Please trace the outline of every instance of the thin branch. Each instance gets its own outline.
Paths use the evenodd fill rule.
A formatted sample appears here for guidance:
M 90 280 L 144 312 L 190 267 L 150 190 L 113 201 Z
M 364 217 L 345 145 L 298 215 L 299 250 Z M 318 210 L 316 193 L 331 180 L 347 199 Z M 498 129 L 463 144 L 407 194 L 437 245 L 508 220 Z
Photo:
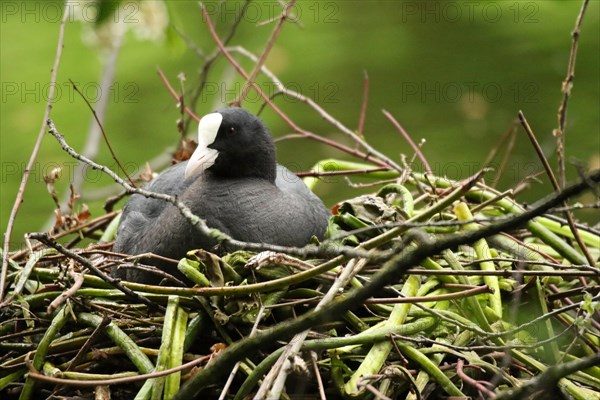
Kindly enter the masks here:
M 292 338 L 284 351 L 272 367 L 268 375 L 264 378 L 263 382 L 254 398 L 259 399 L 265 398 L 267 393 L 271 393 L 276 398 L 280 398 L 280 393 L 273 393 L 273 388 L 283 388 L 283 384 L 287 377 L 287 369 L 283 368 L 284 364 L 289 360 L 296 356 L 301 349 L 309 331 L 308 329 L 297 334 Z M 355 275 L 366 263 L 366 259 L 352 259 L 346 265 L 323 297 L 319 301 L 313 310 L 317 311 L 323 309 L 333 302 L 336 297 L 348 284 Z
M 107 136 L 103 132 L 101 121 L 104 121 L 109 101 L 111 97 L 109 94 L 114 80 L 117 62 L 122 47 L 125 31 L 120 31 L 115 33 L 115 37 L 106 55 L 103 59 L 104 63 L 103 68 L 100 86 L 100 93 L 102 94 L 94 110 L 85 97 L 78 89 L 72 81 L 70 80 L 74 88 L 87 104 L 93 114 L 92 118 L 89 125 L 86 141 L 81 151 L 83 155 L 91 159 L 95 159 L 99 149 L 99 144 L 101 135 Z M 78 163 L 75 168 L 72 181 L 73 188 L 76 193 L 80 193 L 84 181 L 86 164 L 82 163 Z M 70 194 L 65 192 L 61 201 L 60 209 L 64 209 L 70 200 Z M 52 214 L 44 226 L 50 228 L 53 224 L 55 219 Z
M 104 140 L 107 146 L 112 158 L 123 173 L 132 186 L 135 187 L 135 184 L 122 165 L 118 159 L 109 141 L 101 121 L 98 115 L 93 107 L 85 96 L 78 88 L 76 84 L 70 78 L 69 81 L 73 87 L 74 90 L 79 94 L 86 104 L 92 113 L 95 120 L 100 130 Z
M 272 49 L 283 28 L 284 24 L 288 18 L 288 14 L 291 8 L 295 6 L 296 0 L 289 0 L 283 8 L 279 19 L 272 32 L 263 50 L 263 51 L 250 74 L 247 80 L 244 84 L 237 98 L 232 102 L 232 106 L 237 106 L 239 107 L 246 96 L 251 84 L 254 82 Z
M 556 179 L 547 159 L 544 154 L 537 140 L 522 111 L 519 111 L 518 115 L 520 121 L 523 126 L 547 173 L 554 189 L 558 191 L 561 187 Z M 595 266 L 595 260 L 590 253 L 589 250 L 581 237 L 575 225 L 572 213 L 568 210 L 564 212 L 564 214 L 574 238 L 582 251 L 590 266 Z M 588 286 L 583 278 L 581 279 L 583 286 Z M 568 207 L 568 202 L 563 203 L 563 207 Z
M 170 84 L 168 80 L 160 68 L 157 68 L 157 72 L 165 85 L 173 97 L 179 101 L 180 100 L 180 96 L 174 89 Z M 184 107 L 185 112 L 192 118 L 196 121 L 199 122 L 201 118 L 197 116 L 192 110 L 187 107 Z
M 363 98 L 360 115 L 358 124 L 357 133 L 358 136 L 364 139 L 364 133 L 363 135 L 364 126 L 366 119 L 366 114 L 368 102 L 369 92 L 369 85 L 370 87 L 369 77 L 367 72 L 365 69 L 364 73 L 363 92 Z
M 365 300 L 365 304 L 408 304 L 439 301 L 460 299 L 485 293 L 493 293 L 493 289 L 485 285 L 483 286 L 478 286 L 474 288 L 458 292 L 424 296 L 405 297 L 385 298 L 372 298 Z
M 505 390 L 499 393 L 496 398 L 498 400 L 514 400 L 526 398 L 533 392 L 555 386 L 560 379 L 572 374 L 600 364 L 600 352 L 593 355 L 581 358 L 577 360 L 551 366 L 535 377 L 525 382 L 520 386 Z
M 525 117 L 523 112 L 520 109 L 518 113 L 519 120 L 524 129 L 528 136 L 539 158 L 542 163 L 545 170 L 551 182 L 554 189 L 557 190 L 560 188 L 559 184 L 545 155 L 544 154 L 542 149 Z
M 66 22 L 70 14 L 69 9 L 70 5 L 66 2 L 63 12 L 63 17 L 60 24 L 58 41 L 54 64 L 52 68 L 48 95 L 44 115 L 37 139 L 24 172 L 13 207 L 10 214 L 6 230 L 4 234 L 4 239 L 2 259 L 2 264 L 0 274 L 0 303 L 4 297 L 4 292 L 6 285 L 6 280 L 8 269 L 9 246 L 12 232 L 16 217 L 24 196 L 24 192 L 31 172 L 42 142 L 46 128 L 46 122 L 50 115 L 54 101 L 55 96 L 56 80 L 64 43 L 64 35 Z
M 110 379 L 94 380 L 67 379 L 54 377 L 31 371 L 26 375 L 27 378 L 31 378 L 39 381 L 61 385 L 80 387 L 94 387 L 104 385 L 114 385 L 141 381 L 145 381 L 152 378 L 156 378 L 169 375 L 195 366 L 210 359 L 214 355 L 210 354 L 196 359 L 172 368 L 146 374 L 142 374 L 128 377 Z
M 391 169 L 387 167 L 380 167 L 378 168 L 359 169 L 353 170 L 329 171 L 317 171 L 299 172 L 294 174 L 300 177 L 311 177 L 332 176 L 362 174 L 368 174 L 374 172 L 382 172 L 391 171 Z
M 508 278 L 510 277 L 529 276 L 543 277 L 554 276 L 564 277 L 563 278 L 584 276 L 597 277 L 600 275 L 598 271 L 590 270 L 580 271 L 582 270 L 568 270 L 564 271 L 548 270 L 502 270 L 494 271 L 472 270 L 456 271 L 458 270 L 428 270 L 415 268 L 407 270 L 407 274 L 417 274 L 427 276 L 433 275 L 434 276 L 496 276 Z M 527 261 L 528 264 L 543 265 L 553 265 L 550 263 L 546 264 Z M 524 260 L 514 260 L 514 262 L 521 262 Z M 497 261 L 494 259 L 489 259 L 489 261 Z
M 432 171 L 429 165 L 420 148 L 414 142 L 403 128 L 395 118 L 386 110 L 382 110 L 383 113 L 388 120 L 394 125 L 404 138 L 409 144 L 417 156 L 423 164 L 427 173 L 432 175 Z
M 191 108 L 195 110 L 199 99 L 206 85 L 209 73 L 215 62 L 221 54 L 220 50 L 216 49 L 210 56 L 204 58 L 205 60 L 199 76 L 200 82 L 194 90 L 191 97 Z M 251 2 L 251 0 L 245 0 L 231 27 L 229 32 L 223 42 L 227 46 L 234 36 L 242 20 L 247 8 Z M 187 130 L 190 120 L 186 121 L 186 130 Z
M 46 310 L 48 314 L 52 314 L 56 310 L 69 298 L 74 296 L 79 288 L 83 285 L 84 281 L 84 273 L 75 273 L 73 269 L 70 265 L 68 272 L 73 280 L 73 284 L 67 289 L 53 300 Z
M 28 234 L 28 238 L 37 240 L 54 249 L 68 257 L 78 262 L 85 267 L 91 270 L 99 277 L 127 295 L 151 308 L 157 308 L 164 310 L 163 306 L 159 306 L 154 302 L 132 290 L 120 284 L 120 280 L 112 277 L 108 275 L 94 265 L 91 261 L 68 249 L 51 239 L 48 234 L 43 233 Z
M 483 384 L 467 375 L 463 370 L 464 362 L 461 358 L 457 361 L 456 372 L 458 377 L 464 382 L 476 388 L 480 394 L 485 394 L 486 398 L 491 399 L 495 399 L 496 396 L 495 393 L 486 388 Z
M 185 137 L 185 126 L 184 121 L 186 104 L 185 106 L 185 88 L 184 83 L 185 79 L 185 74 L 181 73 L 178 76 L 180 84 L 180 93 L 178 102 L 178 106 L 180 113 L 180 117 L 177 121 L 177 129 L 181 136 L 182 142 Z
M 495 177 L 490 184 L 492 188 L 496 187 L 498 183 L 510 156 L 515 142 L 518 125 L 517 121 L 513 121 L 510 127 L 503 133 L 498 141 L 494 147 L 493 147 L 485 161 L 483 163 L 484 166 L 488 167 L 491 163 L 504 143 L 508 140 L 504 154 L 496 171 Z
M 567 114 L 567 107 L 573 85 L 575 74 L 575 66 L 579 40 L 583 19 L 588 6 L 589 0 L 583 0 L 581 8 L 576 20 L 574 29 L 572 33 L 572 44 L 569 59 L 566 77 L 562 84 L 561 90 L 564 95 L 558 109 L 558 127 L 554 129 L 553 134 L 556 138 L 557 142 L 557 149 L 559 177 L 562 188 L 565 184 L 566 179 L 565 172 L 565 134 Z

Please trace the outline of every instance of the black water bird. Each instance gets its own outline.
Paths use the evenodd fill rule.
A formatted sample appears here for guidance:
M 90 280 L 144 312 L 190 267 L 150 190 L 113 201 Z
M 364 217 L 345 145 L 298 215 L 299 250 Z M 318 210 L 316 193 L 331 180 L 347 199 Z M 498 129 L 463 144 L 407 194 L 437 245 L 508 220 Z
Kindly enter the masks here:
M 168 168 L 150 183 L 147 190 L 176 196 L 198 216 L 204 219 L 209 227 L 217 229 L 241 241 L 294 246 L 306 245 L 312 236 L 323 237 L 330 213 L 319 198 L 294 174 L 286 168 L 276 163 L 275 146 L 267 128 L 260 119 L 241 108 L 225 108 L 203 117 L 199 123 L 197 148 L 189 160 Z M 164 201 L 133 194 L 123 209 L 114 248 L 116 252 L 134 255 L 148 252 L 176 259 L 183 258 L 188 250 L 199 248 L 210 250 L 216 245 L 215 240 L 200 234 L 174 206 Z M 128 280 L 149 283 L 158 283 L 154 276 L 136 269 L 113 270 L 114 275 Z M 176 272 L 175 266 L 155 260 L 148 262 L 170 272 Z

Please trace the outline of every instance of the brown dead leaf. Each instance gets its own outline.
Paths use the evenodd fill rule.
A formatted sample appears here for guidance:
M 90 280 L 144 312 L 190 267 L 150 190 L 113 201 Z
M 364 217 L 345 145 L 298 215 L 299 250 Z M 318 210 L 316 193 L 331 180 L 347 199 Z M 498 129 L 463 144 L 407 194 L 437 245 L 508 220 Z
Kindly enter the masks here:
M 194 140 L 186 138 L 182 140 L 179 147 L 176 151 L 173 157 L 173 165 L 178 163 L 189 159 L 196 148 L 198 144 Z
M 80 212 L 77 215 L 77 220 L 81 222 L 81 221 L 85 221 L 91 217 L 91 213 L 87 204 L 84 203 L 81 208 Z

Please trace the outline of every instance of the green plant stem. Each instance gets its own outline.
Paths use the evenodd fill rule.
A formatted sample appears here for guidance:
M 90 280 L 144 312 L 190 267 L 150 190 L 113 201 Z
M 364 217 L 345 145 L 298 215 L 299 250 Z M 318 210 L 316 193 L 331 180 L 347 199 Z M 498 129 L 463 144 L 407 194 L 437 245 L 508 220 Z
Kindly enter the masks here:
M 484 276 L 483 280 L 494 292 L 488 295 L 490 306 L 493 311 L 497 316 L 498 319 L 502 319 L 503 311 L 500 287 L 497 276 Z M 490 251 L 490 248 L 486 240 L 482 238 L 477 241 L 473 245 L 478 259 L 483 260 L 488 260 L 492 258 Z M 473 216 L 470 211 L 467 204 L 461 202 L 455 206 L 454 210 L 459 221 L 473 221 Z M 482 271 L 496 271 L 495 266 L 493 262 L 489 261 L 481 261 L 479 264 Z M 476 230 L 480 227 L 475 223 L 468 223 L 461 228 L 465 230 Z
M 148 357 L 144 354 L 133 340 L 117 326 L 114 322 L 110 322 L 106 327 L 105 330 L 107 334 L 125 353 L 142 374 L 150 373 L 154 368 L 154 366 Z M 79 313 L 77 316 L 78 320 L 93 327 L 96 327 L 102 323 L 102 318 L 94 314 L 88 313 Z
M 171 349 L 171 354 L 169 360 L 168 368 L 174 368 L 180 366 L 182 362 L 184 351 L 184 344 L 186 336 L 187 323 L 188 319 L 188 314 L 182 307 L 178 307 L 173 331 Z M 164 399 L 168 400 L 172 399 L 179 390 L 181 377 L 181 372 L 179 371 L 166 376 Z
M 69 307 L 63 305 L 56 313 L 49 327 L 46 331 L 42 339 L 39 343 L 36 350 L 32 363 L 33 368 L 38 371 L 42 368 L 49 346 L 66 322 L 71 314 Z M 35 381 L 28 377 L 26 380 L 20 395 L 19 400 L 29 400 L 33 394 L 35 385 Z
M 344 386 L 345 395 L 352 397 L 358 397 L 362 395 L 365 390 L 364 386 L 359 386 L 360 381 L 365 377 L 373 375 L 378 373 L 387 359 L 389 354 L 393 347 L 392 341 L 383 341 L 374 343 L 360 365 L 352 375 L 348 382 Z M 392 312 L 386 322 L 385 327 L 399 326 L 403 324 L 407 316 L 412 304 L 396 304 L 393 308 Z M 411 274 L 405 282 L 401 292 L 404 296 L 409 297 L 415 296 L 420 285 L 420 277 Z
M 420 365 L 430 376 L 434 380 L 439 383 L 442 388 L 451 396 L 458 396 L 463 397 L 465 396 L 452 382 L 439 368 L 435 363 L 417 349 L 403 342 L 399 341 L 396 343 L 403 355 Z

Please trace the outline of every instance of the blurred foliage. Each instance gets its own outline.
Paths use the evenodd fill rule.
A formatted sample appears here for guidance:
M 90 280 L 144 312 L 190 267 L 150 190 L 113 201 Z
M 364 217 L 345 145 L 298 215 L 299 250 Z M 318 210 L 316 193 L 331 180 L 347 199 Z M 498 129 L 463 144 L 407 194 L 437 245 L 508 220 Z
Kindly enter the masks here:
M 365 133 L 370 143 L 392 157 L 413 152 L 381 113 L 384 108 L 392 113 L 416 141 L 427 139 L 423 151 L 435 173 L 457 179 L 475 173 L 503 133 L 512 125 L 519 109 L 523 110 L 552 164 L 556 165 L 555 140 L 550 133 L 557 123 L 557 111 L 571 43 L 571 34 L 581 1 L 424 2 L 408 1 L 300 1 L 294 11 L 300 23 L 286 25 L 266 64 L 289 87 L 311 97 L 347 126 L 357 127 L 362 98 L 364 72 L 369 73 L 370 91 Z M 203 61 L 197 53 L 210 54 L 215 47 L 195 1 L 166 1 L 169 25 L 161 38 L 149 40 L 136 29 L 141 4 L 125 0 L 112 16 L 128 28 L 117 63 L 116 78 L 108 94 L 110 100 L 104 126 L 118 157 L 131 173 L 143 170 L 145 161 L 153 159 L 180 140 L 175 121 L 180 117 L 175 103 L 155 71 L 160 67 L 177 89 L 177 74 L 184 72 L 186 90 L 197 86 Z M 63 6 L 63 2 L 1 2 L 1 65 L 2 99 L 0 112 L 2 183 L 0 222 L 4 231 L 22 175 L 42 120 Z M 105 50 L 89 41 L 93 23 L 92 7 L 81 0 L 79 18 L 70 18 L 66 28 L 64 53 L 60 64 L 52 117 L 71 145 L 81 150 L 92 120 L 90 111 L 68 83 L 72 78 L 93 103 L 97 102 Z M 574 87 L 569 105 L 566 146 L 568 156 L 587 168 L 600 165 L 599 102 L 599 2 L 590 3 L 581 35 Z M 11 240 L 18 245 L 24 232 L 41 229 L 53 212 L 54 204 L 42 177 L 59 165 L 64 173 L 55 187 L 60 194 L 66 192 L 76 163 L 48 136 L 35 163 Z M 274 25 L 258 23 L 277 17 L 281 9 L 277 1 L 252 1 L 231 43 L 260 54 Z M 214 65 L 195 111 L 200 116 L 234 99 L 243 83 L 221 56 Z M 306 170 L 323 157 L 348 157 L 310 141 L 294 140 L 278 143 L 279 161 L 295 171 Z M 509 189 L 528 175 L 543 169 L 523 132 L 519 131 L 517 141 L 498 188 Z M 311 109 L 297 101 L 282 96 L 276 101 L 300 126 L 342 141 L 348 141 Z M 93 215 L 99 215 L 111 181 L 96 171 L 87 171 L 81 202 L 87 202 Z M 227 35 L 243 1 L 205 2 L 222 38 Z M 347 197 L 346 183 L 342 177 L 328 178 L 316 189 L 329 206 Z M 261 115 L 276 137 L 289 133 L 289 128 L 268 109 Z M 552 189 L 544 176 L 519 198 L 529 202 Z M 243 106 L 256 113 L 262 104 L 252 91 Z M 103 143 L 97 161 L 117 169 Z M 261 77 L 260 84 L 268 94 L 275 88 Z M 576 169 L 569 163 L 568 177 L 576 176 Z M 239 58 L 247 71 L 253 67 L 249 61 Z M 191 48 L 181 35 L 198 48 Z

